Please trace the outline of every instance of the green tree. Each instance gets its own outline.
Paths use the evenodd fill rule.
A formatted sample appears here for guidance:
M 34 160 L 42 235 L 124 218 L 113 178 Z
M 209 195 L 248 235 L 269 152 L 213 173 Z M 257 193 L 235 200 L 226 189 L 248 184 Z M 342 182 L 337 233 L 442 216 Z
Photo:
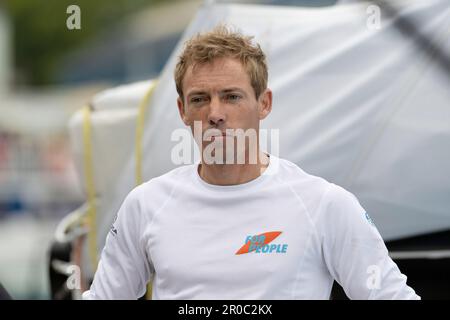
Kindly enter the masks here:
M 53 76 L 57 64 L 64 56 L 93 38 L 111 28 L 126 16 L 143 8 L 153 5 L 163 0 L 37 0 L 9 0 L 6 4 L 6 9 L 12 20 L 15 64 L 15 68 L 23 77 L 21 84 L 31 85 L 35 86 L 52 84 Z M 67 30 L 66 21 L 69 16 L 66 12 L 69 5 L 78 5 L 81 10 L 81 30 Z

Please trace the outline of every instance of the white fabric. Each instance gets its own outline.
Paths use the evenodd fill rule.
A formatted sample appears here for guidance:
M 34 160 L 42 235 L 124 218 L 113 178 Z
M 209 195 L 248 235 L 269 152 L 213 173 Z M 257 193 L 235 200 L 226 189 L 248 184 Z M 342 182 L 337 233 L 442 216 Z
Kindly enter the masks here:
M 93 177 L 96 199 L 95 205 L 96 209 L 96 224 L 101 227 L 97 232 L 97 244 L 99 251 L 103 248 L 107 230 L 104 226 L 109 226 L 115 213 L 109 213 L 109 196 L 113 194 L 119 179 L 117 172 L 122 170 L 129 158 L 135 151 L 135 144 L 137 117 L 140 102 L 151 85 L 153 81 L 144 81 L 125 85 L 101 92 L 94 97 L 91 102 L 92 107 L 90 120 L 91 126 L 91 134 L 89 138 L 91 143 Z M 84 120 L 83 110 L 79 110 L 71 118 L 68 126 L 71 144 L 71 149 L 81 186 L 86 193 L 86 178 L 84 164 L 85 158 L 85 144 L 83 132 Z M 90 278 L 93 274 L 91 259 L 87 249 L 88 241 L 84 246 L 82 258 L 83 272 Z
M 209 185 L 199 177 L 196 165 L 181 167 L 136 188 L 128 195 L 109 234 L 90 292 L 83 296 L 87 299 L 136 299 L 144 294 L 147 281 L 153 276 L 153 299 L 329 299 L 334 278 L 341 284 L 351 299 L 415 299 L 419 298 L 406 283 L 406 278 L 390 258 L 381 236 L 353 195 L 343 189 L 320 178 L 307 174 L 291 162 L 271 156 L 270 164 L 263 175 L 247 183 L 230 186 Z M 246 253 L 236 254 L 248 239 L 268 232 L 281 232 L 272 242 Z M 265 243 L 262 238 L 254 243 Z
M 117 171 L 121 171 L 127 160 L 134 151 L 134 142 L 136 135 L 136 129 L 138 109 L 141 100 L 151 85 L 153 81 L 143 81 L 136 83 L 130 84 L 103 91 L 93 98 L 91 104 L 92 108 L 90 121 L 92 130 L 90 139 L 92 146 L 94 183 L 97 195 L 102 198 L 109 193 L 111 188 L 117 184 Z M 83 131 L 84 121 L 83 110 L 79 110 L 72 117 L 68 125 L 72 152 L 83 190 L 86 186 L 84 170 L 84 155 L 85 151 Z M 100 209 L 100 213 L 105 211 Z

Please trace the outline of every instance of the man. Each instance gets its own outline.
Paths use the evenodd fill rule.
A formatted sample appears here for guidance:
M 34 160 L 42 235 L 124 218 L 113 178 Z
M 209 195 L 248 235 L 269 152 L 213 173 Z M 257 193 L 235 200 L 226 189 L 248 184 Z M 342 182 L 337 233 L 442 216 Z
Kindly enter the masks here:
M 203 157 L 200 163 L 179 168 L 149 181 L 134 189 L 126 198 L 106 242 L 92 286 L 83 297 L 94 299 L 136 299 L 144 294 L 149 280 L 153 283 L 153 299 L 329 299 L 333 281 L 338 281 L 351 299 L 419 299 L 390 257 L 382 239 L 369 217 L 353 195 L 342 188 L 317 177 L 307 174 L 294 164 L 259 150 L 259 124 L 272 110 L 272 92 L 267 87 L 268 75 L 265 56 L 259 46 L 253 44 L 250 38 L 218 26 L 211 32 L 197 35 L 187 42 L 175 69 L 175 81 L 179 96 L 177 102 L 182 121 L 194 131 L 196 125 L 201 124 L 201 137 L 195 137 Z M 251 143 L 250 135 L 245 137 L 244 143 L 237 143 L 241 132 L 256 132 L 257 143 Z

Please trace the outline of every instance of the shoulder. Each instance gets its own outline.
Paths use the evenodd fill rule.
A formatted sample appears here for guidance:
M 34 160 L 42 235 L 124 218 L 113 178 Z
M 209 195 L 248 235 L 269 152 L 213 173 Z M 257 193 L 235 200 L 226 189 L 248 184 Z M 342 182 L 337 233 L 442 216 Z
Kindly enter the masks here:
M 333 185 L 324 178 L 308 173 L 297 165 L 286 159 L 279 159 L 278 171 L 277 176 L 280 182 L 288 186 L 288 187 L 303 203 L 311 215 L 314 215 L 323 199 Z
M 185 182 L 190 181 L 192 175 L 192 171 L 195 170 L 196 164 L 192 165 L 187 165 L 178 167 L 162 175 L 153 178 L 142 184 L 136 188 L 138 193 L 145 193 L 151 191 L 155 189 L 159 189 L 165 191 L 172 189 L 181 183 Z
M 374 223 L 355 195 L 342 187 L 335 184 L 331 184 L 329 189 L 324 196 L 317 215 L 317 225 L 319 229 L 328 230 L 325 232 L 333 234 L 342 233 L 342 236 L 346 235 L 347 236 L 363 238 L 379 238 L 378 231 Z
M 289 187 L 303 203 L 314 221 L 324 218 L 327 220 L 332 220 L 346 218 L 350 218 L 354 215 L 363 215 L 365 212 L 355 195 L 341 186 L 328 181 L 324 178 L 308 173 L 295 164 L 285 159 L 279 159 L 279 176 L 280 180 L 287 184 Z
M 191 178 L 192 170 L 195 170 L 195 165 L 189 165 L 176 168 L 160 176 L 151 179 L 134 188 L 127 196 L 125 200 L 126 202 L 131 203 L 143 210 L 148 210 L 152 211 L 156 210 L 163 205 L 168 198 L 174 193 L 177 188 L 185 186 L 189 184 Z

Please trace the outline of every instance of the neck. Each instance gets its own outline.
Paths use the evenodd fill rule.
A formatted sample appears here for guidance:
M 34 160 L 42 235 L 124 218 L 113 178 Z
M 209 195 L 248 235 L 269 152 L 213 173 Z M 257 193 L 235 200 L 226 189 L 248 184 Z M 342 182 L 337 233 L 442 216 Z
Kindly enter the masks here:
M 246 183 L 259 177 L 265 170 L 268 166 L 269 162 L 269 156 L 259 151 L 258 154 L 257 164 L 249 164 L 247 160 L 244 164 L 210 164 L 210 165 L 202 163 L 199 166 L 198 171 L 201 178 L 208 183 L 216 185 L 234 185 Z

